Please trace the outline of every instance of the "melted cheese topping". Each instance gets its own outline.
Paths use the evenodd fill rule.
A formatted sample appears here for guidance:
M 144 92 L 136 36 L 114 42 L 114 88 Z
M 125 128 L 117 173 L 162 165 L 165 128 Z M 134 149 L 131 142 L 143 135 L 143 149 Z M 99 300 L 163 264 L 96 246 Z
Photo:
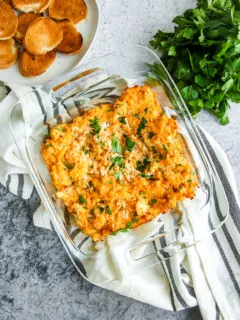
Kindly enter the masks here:
M 137 86 L 126 90 L 118 100 L 112 105 L 104 104 L 87 111 L 81 116 L 74 119 L 72 123 L 57 125 L 51 129 L 50 136 L 46 138 L 42 146 L 42 155 L 49 170 L 53 183 L 57 190 L 56 194 L 58 198 L 62 199 L 69 212 L 74 215 L 76 223 L 86 235 L 90 236 L 94 241 L 103 240 L 105 236 L 136 227 L 150 220 L 176 206 L 177 201 L 182 201 L 186 198 L 193 198 L 198 184 L 196 175 L 191 164 L 184 155 L 183 146 L 177 132 L 177 124 L 175 120 L 167 117 L 162 111 L 155 92 L 149 86 Z

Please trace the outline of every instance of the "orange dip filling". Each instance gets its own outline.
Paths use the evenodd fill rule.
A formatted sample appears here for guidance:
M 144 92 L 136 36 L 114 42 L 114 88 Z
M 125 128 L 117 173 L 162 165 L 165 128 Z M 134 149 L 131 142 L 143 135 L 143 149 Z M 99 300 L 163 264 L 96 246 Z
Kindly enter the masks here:
M 193 198 L 198 181 L 194 169 L 184 154 L 184 148 L 178 133 L 178 127 L 175 120 L 167 117 L 162 111 L 155 92 L 149 86 L 137 86 L 125 90 L 121 97 L 112 104 L 104 104 L 87 111 L 81 116 L 74 119 L 72 123 L 57 125 L 51 129 L 50 134 L 43 143 L 41 152 L 50 173 L 58 198 L 62 199 L 68 210 L 75 218 L 75 223 L 83 232 L 95 241 L 102 240 L 108 235 L 134 228 L 151 220 L 157 216 L 175 207 L 178 201 L 182 201 L 186 198 Z

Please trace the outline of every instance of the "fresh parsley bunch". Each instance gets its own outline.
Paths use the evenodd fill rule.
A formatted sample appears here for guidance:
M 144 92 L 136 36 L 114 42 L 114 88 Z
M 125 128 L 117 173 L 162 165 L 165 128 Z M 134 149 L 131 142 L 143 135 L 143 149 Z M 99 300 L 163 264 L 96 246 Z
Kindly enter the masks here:
M 240 102 L 240 0 L 197 0 L 197 8 L 186 10 L 182 16 L 178 16 L 174 18 L 175 27 L 174 32 L 168 33 L 159 30 L 150 43 L 153 48 L 158 49 L 162 52 L 162 59 L 175 81 L 192 114 L 195 118 L 202 109 L 206 109 L 215 115 L 223 126 L 229 122 L 228 113 L 229 106 L 228 100 L 235 102 Z

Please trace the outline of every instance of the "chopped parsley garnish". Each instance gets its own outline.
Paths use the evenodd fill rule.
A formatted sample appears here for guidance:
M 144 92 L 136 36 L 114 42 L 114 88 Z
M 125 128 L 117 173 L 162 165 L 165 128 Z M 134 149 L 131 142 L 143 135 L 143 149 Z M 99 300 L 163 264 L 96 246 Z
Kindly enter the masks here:
M 123 158 L 122 158 L 118 156 L 117 157 L 111 158 L 112 165 L 111 163 L 110 169 L 112 169 L 115 165 L 119 165 L 119 167 L 124 168 L 125 164 L 124 166 L 124 162 Z
M 102 141 L 99 142 L 101 146 L 105 146 L 105 143 Z
M 126 228 L 122 228 L 112 233 L 112 235 L 116 235 L 122 232 L 128 232 L 131 228 L 133 224 L 138 222 L 140 220 L 135 216 L 132 221 L 127 222 L 126 224 Z
M 163 145 L 162 145 L 164 150 L 165 150 L 167 153 L 168 149 L 164 143 Z
M 46 147 L 47 148 L 51 147 L 52 145 L 51 144 L 47 144 Z
M 86 201 L 82 195 L 79 195 L 79 203 L 83 204 L 87 202 Z
M 112 182 L 111 181 L 107 181 L 107 184 L 112 184 Z
M 112 236 L 113 234 L 114 236 L 122 232 L 128 232 L 129 230 L 129 228 L 122 228 L 114 232 L 112 232 Z
M 151 204 L 157 204 L 157 199 L 153 198 L 151 200 Z
M 187 182 L 190 183 L 193 181 L 190 179 L 188 179 Z
M 114 172 L 114 175 L 117 180 L 120 180 L 120 171 L 116 171 L 118 172 Z
M 138 136 L 141 136 L 141 132 L 144 128 L 145 129 L 147 122 L 148 121 L 144 118 L 142 118 L 141 122 L 138 127 L 137 132 Z
M 81 148 L 82 150 L 85 154 L 89 154 L 90 152 L 90 150 L 86 149 L 84 146 Z
M 126 147 L 125 147 L 127 151 L 131 151 L 135 145 L 135 144 L 136 143 L 131 140 L 130 139 L 127 135 L 126 138 Z
M 57 127 L 57 129 L 61 132 L 66 132 L 66 129 L 61 127 Z
M 131 228 L 133 224 L 138 222 L 140 220 L 136 217 L 134 217 L 132 221 L 126 223 L 126 227 L 129 228 Z
M 108 109 L 109 114 L 110 112 L 114 112 L 113 111 L 112 109 Z
M 113 139 L 112 137 L 112 152 L 117 153 L 121 153 L 122 151 L 121 145 L 119 139 L 114 137 Z
M 101 126 L 99 124 L 99 120 L 96 116 L 94 119 L 89 120 L 90 122 L 90 126 L 92 129 L 90 133 L 93 135 L 98 135 L 101 129 Z
M 161 154 L 160 152 L 159 155 L 159 160 L 165 160 L 166 158 L 166 156 Z
M 148 138 L 150 139 L 156 134 L 153 132 L 149 132 L 148 134 Z
M 148 108 L 145 108 L 144 110 L 147 115 L 148 113 Z
M 112 209 L 110 208 L 107 209 L 107 214 L 110 215 L 112 214 Z
M 118 180 L 120 180 L 120 171 L 116 171 L 115 173 L 114 171 L 114 177 Z
M 143 161 L 139 161 L 139 160 L 136 162 L 137 170 L 141 172 L 142 172 L 146 169 L 150 170 L 148 169 L 150 169 L 150 165 L 151 161 L 150 161 L 148 156 L 146 156 Z
M 142 191 L 140 191 L 139 194 L 142 198 L 146 199 L 146 192 Z
M 119 116 L 118 121 L 123 124 L 127 124 L 126 119 L 125 117 L 120 117 Z
M 152 146 L 152 150 L 154 154 L 155 153 L 156 155 L 157 151 L 156 146 Z
M 101 215 L 104 211 L 106 209 L 103 207 L 98 207 L 98 208 L 100 212 Z
M 142 173 L 139 175 L 143 178 L 147 178 L 146 179 L 152 180 L 154 176 L 152 175 L 154 174 L 148 174 Z
M 89 181 L 88 183 L 89 187 L 93 187 L 94 186 L 92 181 Z
M 138 119 L 139 117 L 138 113 L 136 113 L 135 112 L 134 117 Z
M 73 169 L 73 165 L 68 163 L 64 162 L 65 167 L 68 169 Z

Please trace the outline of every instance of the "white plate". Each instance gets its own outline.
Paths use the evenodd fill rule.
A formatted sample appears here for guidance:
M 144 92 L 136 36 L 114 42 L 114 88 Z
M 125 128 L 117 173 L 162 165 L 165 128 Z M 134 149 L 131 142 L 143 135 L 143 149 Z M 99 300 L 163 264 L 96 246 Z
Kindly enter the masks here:
M 58 53 L 56 58 L 53 64 L 48 68 L 46 72 L 39 76 L 30 78 L 26 78 L 21 75 L 18 69 L 18 63 L 15 63 L 15 65 L 8 69 L 4 70 L 0 70 L 0 80 L 5 81 L 3 82 L 14 84 L 31 85 L 31 86 L 48 82 L 58 76 L 70 71 L 73 68 L 81 61 L 86 54 L 90 47 L 95 37 L 97 30 L 99 19 L 99 13 L 97 4 L 95 0 L 85 0 L 86 4 L 88 8 L 88 15 L 86 20 L 78 24 L 77 29 L 82 33 L 83 37 L 83 46 L 81 51 L 79 54 L 71 56 L 72 55 L 65 55 Z

